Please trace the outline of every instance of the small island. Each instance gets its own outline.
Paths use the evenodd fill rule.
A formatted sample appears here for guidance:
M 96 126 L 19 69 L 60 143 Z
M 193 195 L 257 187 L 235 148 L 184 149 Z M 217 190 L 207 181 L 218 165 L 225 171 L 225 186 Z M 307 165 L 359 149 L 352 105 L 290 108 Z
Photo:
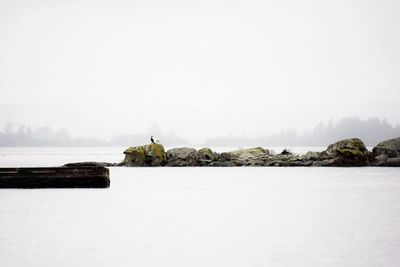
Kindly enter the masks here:
M 352 167 L 371 166 L 400 167 L 400 137 L 382 142 L 375 146 L 372 151 L 368 151 L 363 141 L 358 138 L 354 138 L 342 140 L 328 146 L 327 149 L 321 152 L 308 152 L 302 155 L 292 153 L 286 149 L 278 154 L 274 153 L 266 148 L 258 147 L 237 150 L 235 151 L 218 153 L 213 151 L 209 148 L 196 149 L 187 147 L 175 148 L 165 151 L 163 144 L 154 143 L 141 146 L 131 147 L 124 151 L 125 157 L 121 163 L 117 164 L 109 164 L 109 166 L 144 167 L 154 167 L 158 166 L 181 167 L 189 166 L 214 167 L 257 166 L 290 167 L 303 167 L 307 166 L 322 167 Z

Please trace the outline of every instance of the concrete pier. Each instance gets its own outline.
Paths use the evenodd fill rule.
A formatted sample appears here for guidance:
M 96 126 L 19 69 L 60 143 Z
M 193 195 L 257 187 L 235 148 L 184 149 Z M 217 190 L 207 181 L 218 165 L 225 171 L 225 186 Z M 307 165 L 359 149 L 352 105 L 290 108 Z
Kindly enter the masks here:
M 109 169 L 104 167 L 96 166 L 82 166 L 78 167 L 50 167 L 28 168 L 0 168 L 0 188 L 106 188 L 110 186 Z

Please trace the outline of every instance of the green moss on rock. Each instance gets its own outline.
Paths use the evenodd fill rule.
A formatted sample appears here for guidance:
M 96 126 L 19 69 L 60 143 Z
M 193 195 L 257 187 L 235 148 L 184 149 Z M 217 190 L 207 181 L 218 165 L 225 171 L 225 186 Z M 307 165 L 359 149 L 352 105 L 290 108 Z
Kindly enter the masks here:
M 380 155 L 384 155 L 388 157 L 389 158 L 396 157 L 400 157 L 400 137 L 398 138 L 396 138 L 384 141 L 380 143 L 376 146 L 373 149 L 373 155 L 376 157 Z
M 358 138 L 348 139 L 342 140 L 333 144 L 329 145 L 326 151 L 322 153 L 325 157 L 325 159 L 332 159 L 332 166 L 365 166 L 369 164 L 370 153 L 367 149 L 362 140 Z
M 163 145 L 159 144 L 150 144 L 145 146 L 146 154 L 150 156 L 152 159 L 156 159 L 163 162 L 166 161 L 166 154 Z
M 340 154 L 340 150 L 345 151 L 353 150 L 356 151 L 365 152 L 367 151 L 366 147 L 361 139 L 357 138 L 351 138 L 353 139 L 348 139 L 342 140 L 328 146 L 327 151 L 329 153 L 335 153 L 339 152 Z
M 148 144 L 148 145 L 132 147 L 129 148 L 124 151 L 125 156 L 124 163 L 125 166 L 160 166 L 165 165 L 166 161 L 166 156 L 164 147 L 160 144 Z
M 253 147 L 255 148 L 241 149 L 234 151 L 228 152 L 231 157 L 234 158 L 251 158 L 263 156 L 270 153 L 268 153 L 268 150 L 266 150 L 261 147 Z
M 338 148 L 337 153 L 343 156 L 354 156 L 363 157 L 364 155 L 364 153 L 359 150 L 355 149 L 349 149 L 345 148 L 343 149 L 339 149 Z
M 202 149 L 198 150 L 199 158 L 203 159 L 212 160 L 214 159 L 214 155 L 212 150 L 209 148 L 200 148 Z

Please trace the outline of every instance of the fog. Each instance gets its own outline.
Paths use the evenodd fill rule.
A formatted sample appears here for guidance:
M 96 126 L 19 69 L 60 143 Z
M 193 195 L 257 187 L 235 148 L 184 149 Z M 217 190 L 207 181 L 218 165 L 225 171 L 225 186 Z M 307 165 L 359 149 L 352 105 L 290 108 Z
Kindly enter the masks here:
M 121 135 L 117 135 L 109 139 L 83 138 L 72 138 L 67 129 L 53 129 L 49 127 L 41 127 L 36 129 L 23 125 L 15 125 L 11 123 L 6 124 L 3 130 L 0 130 L 0 146 L 10 147 L 21 146 L 130 146 L 144 144 L 150 142 L 150 135 L 154 135 L 155 140 L 167 146 L 198 146 L 225 147 L 264 146 L 264 147 L 279 146 L 326 146 L 341 139 L 357 137 L 362 139 L 367 146 L 374 146 L 380 142 L 389 139 L 400 136 L 400 125 L 393 126 L 386 121 L 375 118 L 367 120 L 363 120 L 353 117 L 348 117 L 335 122 L 331 120 L 327 123 L 320 123 L 312 129 L 301 133 L 293 129 L 288 129 L 269 135 L 254 137 L 249 137 L 244 135 L 236 136 L 231 135 L 225 136 L 218 136 L 211 138 L 199 143 L 195 143 L 172 132 L 166 133 L 156 126 L 143 133 L 133 133 Z
M 216 137 L 244 136 L 253 140 L 291 129 L 300 134 L 310 131 L 319 123 L 355 116 L 363 120 L 373 118 L 386 119 L 393 129 L 400 121 L 399 103 L 400 99 L 400 2 L 395 1 L 190 1 L 0 1 L 0 126 L 9 122 L 37 129 L 47 126 L 53 129 L 65 129 L 71 139 L 84 138 L 104 140 L 136 134 L 146 136 L 157 128 L 168 136 L 176 136 L 192 143 L 212 142 Z M 337 140 L 344 134 L 337 132 Z

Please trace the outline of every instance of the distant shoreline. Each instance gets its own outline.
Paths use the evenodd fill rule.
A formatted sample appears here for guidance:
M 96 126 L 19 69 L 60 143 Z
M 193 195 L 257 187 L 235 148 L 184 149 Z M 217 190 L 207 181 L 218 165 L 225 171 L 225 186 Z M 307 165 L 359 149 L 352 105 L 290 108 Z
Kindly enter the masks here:
M 335 122 L 329 121 L 326 123 L 320 123 L 308 132 L 301 133 L 297 131 L 288 129 L 277 132 L 273 134 L 264 134 L 260 131 L 259 136 L 248 137 L 244 135 L 226 135 L 224 136 L 212 135 L 212 132 L 207 134 L 206 139 L 198 140 L 189 140 L 189 136 L 182 137 L 174 133 L 165 133 L 159 129 L 140 133 L 117 134 L 113 137 L 108 139 L 77 137 L 71 137 L 66 129 L 53 129 L 49 127 L 40 127 L 36 129 L 23 125 L 17 125 L 12 123 L 6 124 L 3 130 L 0 130 L 0 147 L 102 147 L 128 147 L 126 146 L 145 144 L 149 139 L 150 135 L 154 135 L 158 139 L 169 147 L 173 146 L 177 147 L 182 145 L 200 147 L 248 147 L 264 145 L 268 147 L 274 146 L 275 147 L 285 146 L 296 147 L 313 147 L 326 146 L 338 140 L 356 136 L 362 139 L 367 146 L 375 146 L 381 141 L 400 136 L 400 125 L 393 125 L 389 123 L 384 119 L 374 118 L 363 120 L 356 117 L 347 117 Z

